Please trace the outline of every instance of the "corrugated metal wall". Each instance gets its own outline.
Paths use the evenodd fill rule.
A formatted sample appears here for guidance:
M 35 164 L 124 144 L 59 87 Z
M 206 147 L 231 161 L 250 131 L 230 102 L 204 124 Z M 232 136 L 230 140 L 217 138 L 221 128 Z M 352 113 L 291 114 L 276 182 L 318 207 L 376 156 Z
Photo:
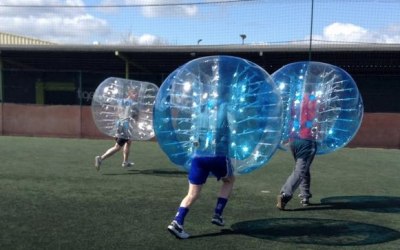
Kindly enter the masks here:
M 0 45 L 4 44 L 19 45 L 50 45 L 55 44 L 50 42 L 49 42 L 27 37 L 21 36 L 5 33 L 0 32 Z

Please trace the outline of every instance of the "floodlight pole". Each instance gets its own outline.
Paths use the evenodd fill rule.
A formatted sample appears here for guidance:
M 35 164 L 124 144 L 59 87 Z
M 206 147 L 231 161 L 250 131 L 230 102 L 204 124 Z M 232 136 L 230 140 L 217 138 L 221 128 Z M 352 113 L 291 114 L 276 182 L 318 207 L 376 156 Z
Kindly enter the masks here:
M 245 34 L 241 34 L 240 36 L 242 39 L 242 45 L 244 45 L 244 40 L 245 40 L 247 36 Z
M 312 44 L 313 28 L 313 21 L 314 5 L 314 0 L 311 0 L 311 10 L 310 31 L 309 49 L 309 61 L 311 61 Z
M 0 52 L 0 99 L 1 111 L 0 109 L 1 114 L 4 114 L 3 109 L 3 101 L 4 103 L 3 94 L 3 64 L 2 60 L 1 51 Z M 1 121 L 0 131 L 0 135 L 3 135 L 3 124 L 4 116 L 0 116 L 2 117 L 0 123 Z
M 115 56 L 116 56 L 122 59 L 123 61 L 124 59 L 125 65 L 125 79 L 129 79 L 129 60 L 124 56 L 119 53 L 119 51 L 115 51 Z
M 1 53 L 0 51 L 0 103 L 2 104 L 4 100 L 3 99 L 3 63 Z

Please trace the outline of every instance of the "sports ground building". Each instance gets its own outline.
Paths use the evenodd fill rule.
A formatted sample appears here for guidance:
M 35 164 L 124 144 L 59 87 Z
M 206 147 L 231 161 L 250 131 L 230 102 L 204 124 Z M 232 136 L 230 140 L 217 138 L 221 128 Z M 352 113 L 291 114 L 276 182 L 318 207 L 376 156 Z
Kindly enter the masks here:
M 400 45 L 352 44 L 335 45 L 319 44 L 313 45 L 311 52 L 307 44 L 260 45 L 186 46 L 150 46 L 58 45 L 36 40 L 15 40 L 3 34 L 0 38 L 0 77 L 1 89 L 0 134 L 5 135 L 52 136 L 93 138 L 101 136 L 94 126 L 90 112 L 91 98 L 97 86 L 105 79 L 112 76 L 152 82 L 160 86 L 166 77 L 179 66 L 195 58 L 213 55 L 230 55 L 247 59 L 261 66 L 270 74 L 288 63 L 311 60 L 333 64 L 347 71 L 356 81 L 364 102 L 365 113 L 362 125 L 359 132 L 350 145 L 355 146 L 400 148 Z

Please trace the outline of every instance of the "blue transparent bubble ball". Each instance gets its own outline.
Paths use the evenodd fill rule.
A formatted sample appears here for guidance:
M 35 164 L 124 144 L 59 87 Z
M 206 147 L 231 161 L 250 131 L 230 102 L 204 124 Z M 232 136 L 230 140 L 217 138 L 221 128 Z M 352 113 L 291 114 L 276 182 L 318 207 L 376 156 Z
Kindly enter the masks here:
M 212 156 L 221 155 L 230 157 L 236 175 L 248 173 L 265 165 L 279 146 L 282 123 L 282 104 L 279 93 L 269 74 L 256 64 L 240 58 L 228 56 L 211 56 L 192 60 L 171 73 L 163 83 L 156 98 L 154 113 L 154 128 L 159 145 L 173 163 L 188 171 L 193 156 Z
M 287 142 L 292 138 L 300 138 L 312 140 L 317 142 L 317 154 L 327 154 L 343 147 L 348 144 L 355 135 L 360 127 L 363 115 L 363 104 L 361 96 L 355 82 L 347 72 L 336 66 L 319 62 L 308 61 L 306 62 L 297 62 L 286 65 L 272 74 L 274 81 L 281 93 L 283 103 L 284 121 L 282 139 L 280 147 L 286 150 L 288 146 Z
M 152 83 L 112 77 L 111 77 L 104 80 L 96 89 L 92 101 L 91 108 L 94 121 L 98 129 L 103 133 L 110 136 L 123 138 L 133 140 L 149 140 L 155 136 L 153 126 L 153 109 L 155 100 L 159 87 Z

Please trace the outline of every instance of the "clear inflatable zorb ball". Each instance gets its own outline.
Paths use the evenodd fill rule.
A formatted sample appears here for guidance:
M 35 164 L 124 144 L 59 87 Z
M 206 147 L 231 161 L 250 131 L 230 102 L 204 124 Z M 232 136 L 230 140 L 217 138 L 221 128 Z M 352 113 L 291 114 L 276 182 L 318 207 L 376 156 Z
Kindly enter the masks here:
M 324 63 L 318 62 L 307 61 L 293 63 L 286 65 L 271 75 L 280 90 L 283 102 L 284 121 L 281 145 L 281 149 L 287 149 L 287 142 L 294 138 L 299 138 L 317 141 L 317 154 L 324 154 L 329 153 L 343 147 L 348 144 L 355 135 L 360 127 L 363 115 L 363 104 L 362 99 L 356 84 L 350 75 L 345 71 L 339 67 Z
M 154 127 L 158 143 L 173 163 L 188 171 L 193 157 L 228 156 L 230 159 L 236 175 L 248 173 L 265 165 L 276 150 L 280 142 L 282 121 L 282 105 L 278 90 L 267 72 L 257 65 L 244 59 L 230 56 L 211 56 L 192 60 L 171 73 L 161 86 L 156 99 L 154 114 Z
M 148 140 L 154 137 L 153 122 L 153 109 L 156 96 L 159 88 L 153 83 L 110 77 L 103 81 L 97 88 L 94 94 L 91 107 L 94 121 L 98 129 L 103 133 L 110 136 L 134 140 Z

